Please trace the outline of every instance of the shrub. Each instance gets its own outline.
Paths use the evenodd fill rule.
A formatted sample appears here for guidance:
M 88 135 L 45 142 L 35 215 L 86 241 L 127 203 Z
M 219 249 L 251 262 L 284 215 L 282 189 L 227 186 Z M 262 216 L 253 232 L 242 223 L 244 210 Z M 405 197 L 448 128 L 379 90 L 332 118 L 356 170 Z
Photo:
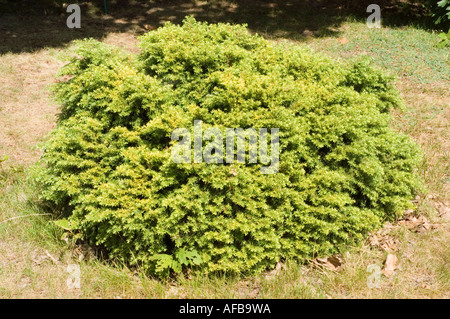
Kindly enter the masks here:
M 257 35 L 249 35 L 245 26 L 224 24 L 209 25 L 187 18 L 182 26 L 169 24 L 140 37 L 141 53 L 136 56 L 125 54 L 92 39 L 79 42 L 72 61 L 60 73 L 73 76 L 70 80 L 58 83 L 54 89 L 56 98 L 63 106 L 60 122 L 46 143 L 40 179 L 43 198 L 70 211 L 68 218 L 71 228 L 92 243 L 106 248 L 112 256 L 160 275 L 194 265 L 206 272 L 223 271 L 249 274 L 261 271 L 286 258 L 301 260 L 314 256 L 335 253 L 342 246 L 356 243 L 386 219 L 392 219 L 408 205 L 419 183 L 414 171 L 418 158 L 418 147 L 406 136 L 391 129 L 389 110 L 401 106 L 401 100 L 390 79 L 363 60 L 347 65 L 318 54 L 305 47 L 286 43 L 272 44 Z M 280 151 L 279 170 L 274 174 L 260 174 L 261 164 L 238 164 L 174 163 L 170 155 L 176 141 L 171 141 L 171 134 L 177 128 L 184 127 L 192 132 L 194 120 L 202 120 L 204 127 L 235 128 L 279 128 Z
M 427 0 L 423 5 L 431 11 L 431 16 L 433 19 L 435 24 L 443 28 L 445 32 L 446 31 L 449 30 L 450 26 L 450 0 Z

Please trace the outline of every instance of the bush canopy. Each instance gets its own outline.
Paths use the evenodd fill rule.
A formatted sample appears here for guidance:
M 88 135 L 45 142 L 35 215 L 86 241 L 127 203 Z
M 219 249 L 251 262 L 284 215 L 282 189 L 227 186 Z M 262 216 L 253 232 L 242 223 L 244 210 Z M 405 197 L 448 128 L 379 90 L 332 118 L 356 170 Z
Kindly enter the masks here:
M 243 274 L 257 273 L 272 267 L 280 260 L 291 259 L 301 261 L 314 256 L 336 253 L 344 245 L 354 245 L 385 220 L 394 218 L 409 206 L 419 182 L 415 169 L 419 156 L 418 148 L 409 137 L 390 128 L 390 109 L 402 106 L 402 102 L 390 78 L 370 66 L 366 59 L 343 63 L 314 52 L 309 47 L 282 42 L 274 44 L 257 35 L 250 35 L 245 26 L 239 25 L 202 23 L 188 17 L 181 25 L 167 24 L 140 37 L 140 54 L 129 54 L 91 39 L 79 41 L 70 60 L 60 71 L 67 78 L 54 86 L 54 94 L 62 106 L 60 121 L 46 143 L 38 178 L 43 198 L 68 213 L 60 222 L 84 239 L 107 250 L 111 256 L 161 276 L 190 267 L 209 273 L 219 271 Z M 184 128 L 193 133 L 195 120 L 202 121 L 203 128 L 267 129 L 269 141 L 271 129 L 279 129 L 279 168 L 274 174 L 261 174 L 262 163 L 227 163 L 223 152 L 224 163 L 211 164 L 203 162 L 175 163 L 170 155 L 178 142 L 171 138 L 175 129 Z

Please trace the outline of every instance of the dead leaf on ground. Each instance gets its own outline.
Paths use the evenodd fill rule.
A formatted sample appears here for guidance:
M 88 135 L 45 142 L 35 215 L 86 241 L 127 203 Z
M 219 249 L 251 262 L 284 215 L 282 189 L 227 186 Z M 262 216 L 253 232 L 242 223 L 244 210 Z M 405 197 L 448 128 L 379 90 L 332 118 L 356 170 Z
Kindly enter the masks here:
M 383 274 L 387 277 L 388 277 L 392 276 L 397 268 L 397 266 L 398 260 L 396 256 L 392 254 L 388 254 L 383 271 Z
M 390 223 L 386 223 L 383 228 L 376 232 L 372 232 L 369 236 L 369 244 L 374 247 L 377 247 L 385 251 L 389 252 L 398 251 L 399 240 L 393 236 L 388 233 L 395 227 Z
M 415 216 L 412 214 L 405 214 L 405 216 L 397 223 L 400 225 L 405 225 L 412 231 L 418 232 L 421 233 L 429 230 L 438 228 L 440 226 L 437 224 L 431 224 L 426 217 L 422 216 Z
M 369 238 L 369 244 L 372 246 L 377 247 L 385 251 L 396 251 L 398 248 L 398 241 L 395 237 L 388 235 L 384 235 L 384 236 L 378 233 L 372 233 Z
M 335 271 L 339 270 L 343 263 L 343 259 L 339 256 L 338 255 L 334 255 L 329 257 L 323 258 L 314 258 L 313 263 L 316 267 L 329 269 Z
M 344 44 L 346 44 L 350 41 L 345 37 L 341 39 L 342 38 L 339 38 L 337 39 L 339 43 Z

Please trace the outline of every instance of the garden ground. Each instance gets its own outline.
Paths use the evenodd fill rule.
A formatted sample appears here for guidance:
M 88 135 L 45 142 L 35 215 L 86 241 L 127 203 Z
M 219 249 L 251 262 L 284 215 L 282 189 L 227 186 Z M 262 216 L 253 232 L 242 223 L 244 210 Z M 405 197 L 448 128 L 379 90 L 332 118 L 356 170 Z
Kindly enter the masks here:
M 416 12 L 401 13 L 406 22 L 395 25 L 387 20 L 381 29 L 369 29 L 364 21 L 365 10 L 362 6 L 338 5 L 331 1 L 325 6 L 319 1 L 266 2 L 224 1 L 155 1 L 139 6 L 132 1 L 130 5 L 122 8 L 111 6 L 109 15 L 101 15 L 101 9 L 83 4 L 82 28 L 78 30 L 66 28 L 64 14 L 58 15 L 49 10 L 28 15 L 12 12 L 0 18 L 0 159 L 9 156 L 0 166 L 0 297 L 5 298 L 450 298 L 450 188 L 449 165 L 450 140 L 449 49 L 438 47 L 439 38 L 436 31 L 431 31 L 410 19 Z M 289 262 L 259 276 L 240 278 L 225 276 L 209 277 L 185 274 L 174 280 L 161 281 L 147 277 L 142 272 L 100 258 L 88 247 L 63 238 L 63 232 L 51 223 L 51 218 L 38 204 L 33 183 L 27 179 L 30 167 L 39 159 L 41 152 L 37 146 L 56 125 L 58 105 L 52 101 L 48 88 L 56 79 L 56 73 L 63 64 L 57 57 L 71 45 L 72 40 L 91 36 L 131 51 L 135 51 L 136 36 L 159 26 L 166 21 L 179 22 L 187 13 L 211 22 L 248 22 L 251 32 L 257 32 L 274 41 L 284 38 L 310 46 L 336 58 L 345 59 L 361 54 L 372 56 L 375 65 L 398 77 L 397 85 L 405 101 L 405 110 L 394 112 L 393 126 L 411 136 L 420 144 L 424 154 L 419 170 L 427 189 L 415 198 L 416 210 L 405 212 L 404 218 L 371 235 L 361 247 L 350 247 L 336 258 L 320 257 L 303 266 Z M 80 264 L 81 288 L 69 288 L 68 264 Z M 368 272 L 368 266 L 375 265 L 382 269 L 387 265 L 393 267 L 393 275 L 386 271 L 380 275 L 380 288 L 371 286 L 374 273 Z M 396 262 L 390 265 L 389 254 L 396 256 Z M 389 8 L 384 11 L 389 13 L 400 8 Z

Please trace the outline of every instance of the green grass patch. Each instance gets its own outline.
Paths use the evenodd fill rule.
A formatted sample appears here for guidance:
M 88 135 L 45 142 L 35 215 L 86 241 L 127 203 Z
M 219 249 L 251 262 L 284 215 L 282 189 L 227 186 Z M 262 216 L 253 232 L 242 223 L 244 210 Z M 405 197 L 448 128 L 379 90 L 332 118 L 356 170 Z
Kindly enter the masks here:
M 400 28 L 390 28 L 370 29 L 364 23 L 354 22 L 347 22 L 340 27 L 343 31 L 340 37 L 343 41 L 339 41 L 334 37 L 330 37 L 323 39 L 313 39 L 309 43 L 318 50 L 326 52 L 334 56 L 345 58 L 353 57 L 356 55 L 369 55 L 372 59 L 373 63 L 399 77 L 406 77 L 420 83 L 431 83 L 437 81 L 450 81 L 450 65 L 449 52 L 448 48 L 440 47 L 438 44 L 440 40 L 438 33 L 415 28 L 411 26 Z

